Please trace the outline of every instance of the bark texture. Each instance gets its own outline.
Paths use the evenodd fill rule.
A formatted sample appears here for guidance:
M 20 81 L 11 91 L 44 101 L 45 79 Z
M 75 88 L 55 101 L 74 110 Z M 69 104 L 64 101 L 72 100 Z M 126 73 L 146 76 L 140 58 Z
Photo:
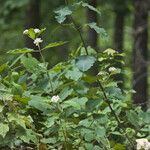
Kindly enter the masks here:
M 134 103 L 142 105 L 143 109 L 146 109 L 147 99 L 147 90 L 148 86 L 147 75 L 147 68 L 148 70 L 147 64 L 148 46 L 148 0 L 134 0 L 135 13 L 134 27 L 134 51 L 133 57 L 134 55 L 133 68 L 134 73 L 133 78 L 133 88 L 136 92 L 133 96 Z

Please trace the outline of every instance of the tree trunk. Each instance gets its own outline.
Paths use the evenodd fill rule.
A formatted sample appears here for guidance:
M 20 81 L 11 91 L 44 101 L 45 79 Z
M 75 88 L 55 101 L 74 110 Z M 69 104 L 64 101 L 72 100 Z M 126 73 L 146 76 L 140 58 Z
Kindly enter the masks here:
M 88 33 L 88 46 L 89 44 L 92 48 L 97 49 L 97 41 L 98 37 L 96 32 L 93 30 L 89 28 Z M 88 9 L 87 12 L 87 19 L 89 23 L 93 22 L 97 22 L 97 13 L 94 11 Z M 89 0 L 89 4 L 94 7 L 97 7 L 97 0 Z
M 123 52 L 123 48 L 124 34 L 124 25 L 125 13 L 123 12 L 117 12 L 116 10 L 115 15 L 116 15 L 114 27 L 115 28 L 114 39 L 114 45 L 115 49 L 119 52 Z
M 40 0 L 30 0 L 30 2 L 27 8 L 26 12 L 25 16 L 26 14 L 25 23 L 25 29 L 32 28 L 39 28 L 40 26 Z M 33 40 L 29 39 L 31 38 L 25 37 L 25 46 L 29 48 L 36 49 L 38 48 L 33 44 Z M 40 57 L 39 53 L 33 53 L 33 56 L 37 58 L 38 59 L 40 59 Z
M 147 99 L 147 87 L 148 89 L 147 80 L 147 63 L 148 45 L 147 47 L 148 41 L 148 0 L 134 0 L 135 9 L 134 32 L 134 54 L 133 71 L 134 69 L 133 82 L 133 88 L 136 92 L 133 96 L 134 103 L 137 104 L 141 105 L 143 109 L 146 109 Z
M 120 53 L 124 52 L 123 51 L 124 34 L 124 26 L 125 16 L 125 12 L 121 11 L 115 11 L 116 19 L 115 17 L 114 30 L 115 28 L 114 35 L 114 46 L 115 50 L 119 52 Z M 123 86 L 123 74 L 120 74 L 115 76 L 115 80 L 118 81 L 118 85 L 122 90 Z M 120 63 L 115 67 L 122 69 L 124 67 L 120 66 Z

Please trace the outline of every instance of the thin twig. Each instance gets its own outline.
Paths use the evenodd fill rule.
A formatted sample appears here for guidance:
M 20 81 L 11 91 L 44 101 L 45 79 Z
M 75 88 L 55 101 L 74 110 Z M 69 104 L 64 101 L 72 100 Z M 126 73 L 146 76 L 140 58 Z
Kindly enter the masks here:
M 108 106 L 110 109 L 118 124 L 118 125 L 125 134 L 124 134 L 127 139 L 134 150 L 135 148 L 135 147 L 132 141 L 128 135 L 127 135 L 125 130 L 123 126 L 122 128 L 122 124 L 119 118 L 116 114 L 111 105 L 110 101 L 107 96 L 105 91 L 104 88 L 99 80 L 97 80 L 97 82 L 102 92 L 106 102 L 108 105 Z
M 85 49 L 86 54 L 88 55 L 88 50 L 85 42 L 83 37 L 81 33 L 81 31 L 73 17 L 70 15 L 71 22 L 72 22 L 76 30 L 79 34 L 81 40 Z M 70 4 L 68 2 L 68 0 L 65 0 L 66 5 Z
M 54 92 L 52 82 L 52 80 L 49 74 L 48 70 L 46 70 L 46 73 L 48 77 L 50 84 L 52 92 L 53 94 Z M 41 50 L 40 45 L 38 45 L 38 49 L 43 62 L 45 65 L 46 68 L 46 62 Z

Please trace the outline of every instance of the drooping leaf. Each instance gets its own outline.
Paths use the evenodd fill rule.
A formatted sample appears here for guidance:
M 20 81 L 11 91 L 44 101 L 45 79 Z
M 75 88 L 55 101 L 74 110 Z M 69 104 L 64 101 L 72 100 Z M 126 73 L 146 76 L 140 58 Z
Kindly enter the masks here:
M 85 7 L 93 11 L 94 11 L 100 15 L 101 15 L 101 12 L 97 9 L 91 5 L 90 5 L 87 3 L 81 1 L 81 2 L 75 4 L 80 5 L 83 7 Z
M 67 43 L 68 42 L 59 41 L 61 42 L 56 42 L 48 44 L 45 48 L 42 49 L 42 50 L 51 48 L 61 46 Z
M 99 34 L 101 34 L 99 35 L 103 38 L 107 37 L 107 34 L 104 28 L 102 28 L 98 27 L 96 23 L 94 22 L 90 23 L 87 25 L 92 29 L 93 29 Z
M 0 135 L 4 138 L 9 130 L 9 128 L 8 124 L 0 123 Z
M 79 56 L 76 60 L 76 65 L 78 68 L 80 70 L 84 72 L 90 69 L 93 65 L 95 63 L 96 59 L 94 56 L 90 56 L 84 55 L 83 56 Z
M 16 49 L 8 51 L 7 53 L 14 54 L 20 54 L 29 53 L 35 51 L 32 49 L 27 48 L 24 48 L 20 49 Z
M 128 121 L 133 125 L 136 127 L 139 127 L 140 119 L 138 115 L 137 115 L 135 111 L 131 110 L 127 112 Z
M 54 12 L 58 15 L 56 16 L 55 17 L 59 24 L 60 22 L 60 24 L 63 23 L 65 21 L 67 16 L 72 14 L 72 11 L 68 8 L 70 7 L 65 6 L 67 7 L 64 7 Z
M 29 55 L 28 57 L 24 56 L 21 58 L 21 62 L 27 70 L 28 71 L 32 73 L 39 72 L 41 71 L 41 68 L 39 64 L 41 63 L 36 59 Z

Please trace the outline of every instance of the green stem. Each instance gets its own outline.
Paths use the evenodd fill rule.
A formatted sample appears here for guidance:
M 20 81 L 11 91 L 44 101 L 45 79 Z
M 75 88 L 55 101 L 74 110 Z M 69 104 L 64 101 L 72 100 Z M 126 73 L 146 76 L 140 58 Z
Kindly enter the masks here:
M 46 62 L 44 57 L 42 53 L 42 51 L 40 47 L 40 45 L 38 45 L 38 50 L 40 54 L 42 60 L 45 65 L 46 68 Z M 46 70 L 46 73 L 48 77 L 52 91 L 53 94 L 54 92 L 52 82 L 52 80 L 49 74 L 48 70 Z
M 116 114 L 111 105 L 111 103 L 107 96 L 105 91 L 104 88 L 99 80 L 97 80 L 97 82 L 99 86 L 101 91 L 102 91 L 105 101 L 108 105 L 108 106 L 110 109 L 112 113 L 115 118 L 116 122 L 117 120 L 118 125 L 123 132 L 122 135 L 124 132 L 124 134 L 126 138 L 129 142 L 133 149 L 135 149 L 135 147 L 132 141 L 128 135 L 127 135 L 125 130 L 123 126 L 122 128 L 122 124 L 119 118 Z
M 75 28 L 79 35 L 85 49 L 86 54 L 88 55 L 88 50 L 85 42 L 80 29 L 77 24 L 73 17 L 70 15 L 70 18 Z M 68 2 L 68 0 L 65 0 L 66 5 L 70 4 Z

